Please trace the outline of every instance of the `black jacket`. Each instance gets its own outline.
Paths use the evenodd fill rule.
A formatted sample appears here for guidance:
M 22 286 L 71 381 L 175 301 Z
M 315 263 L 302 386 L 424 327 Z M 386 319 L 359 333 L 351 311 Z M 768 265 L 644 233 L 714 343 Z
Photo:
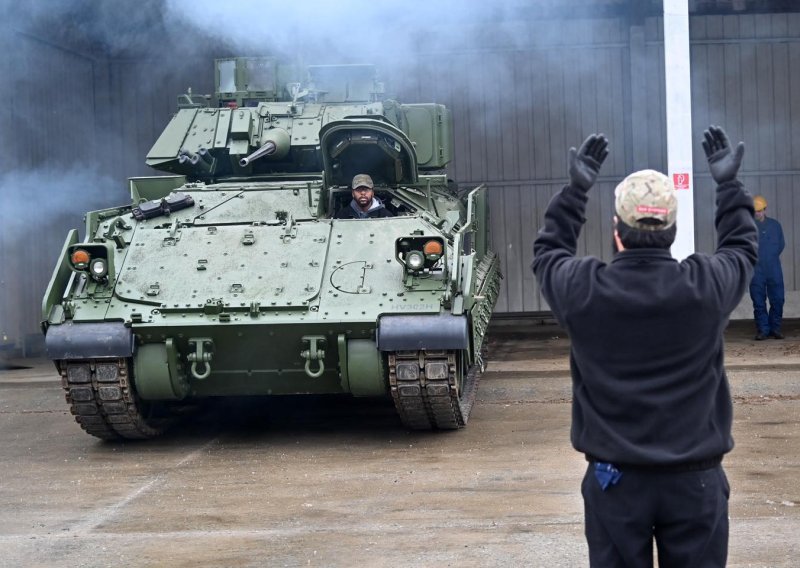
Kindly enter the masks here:
M 360 216 L 356 211 L 356 206 L 352 200 L 349 205 L 340 209 L 334 214 L 334 218 L 339 219 L 371 218 L 394 217 L 393 213 L 386 209 L 384 205 L 378 200 L 379 206 L 372 209 L 367 212 L 365 217 Z
M 534 246 L 533 270 L 550 308 L 571 339 L 570 363 L 573 383 L 573 398 L 571 440 L 575 449 L 607 462 L 649 465 L 681 464 L 714 458 L 732 450 L 732 402 L 723 363 L 723 332 L 731 313 L 747 289 L 757 256 L 757 237 L 751 198 L 739 181 L 733 181 L 718 186 L 716 221 L 718 248 L 713 255 L 697 253 L 678 263 L 666 249 L 638 249 L 622 251 L 608 264 L 594 257 L 575 258 L 577 241 L 584 218 L 587 195 L 568 185 L 551 200 Z

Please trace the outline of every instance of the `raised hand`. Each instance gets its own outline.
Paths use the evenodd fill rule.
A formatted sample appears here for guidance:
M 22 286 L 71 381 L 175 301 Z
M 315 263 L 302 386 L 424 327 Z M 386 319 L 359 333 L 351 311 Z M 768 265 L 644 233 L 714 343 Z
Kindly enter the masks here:
M 602 134 L 591 134 L 582 144 L 578 151 L 572 146 L 569 151 L 569 171 L 570 185 L 584 191 L 588 191 L 592 187 L 596 180 L 602 165 L 608 154 L 608 139 Z
M 711 125 L 704 133 L 704 139 L 702 143 L 709 165 L 710 173 L 717 184 L 721 184 L 735 179 L 741 164 L 744 152 L 744 142 L 739 142 L 735 150 L 732 150 L 727 136 L 721 127 Z

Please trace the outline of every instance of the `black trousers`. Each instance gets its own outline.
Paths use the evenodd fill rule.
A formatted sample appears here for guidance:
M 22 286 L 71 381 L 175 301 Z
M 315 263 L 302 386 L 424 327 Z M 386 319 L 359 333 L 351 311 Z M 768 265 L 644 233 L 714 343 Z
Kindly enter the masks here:
M 594 464 L 590 463 L 582 483 L 585 512 L 585 532 L 589 550 L 590 566 L 600 568 L 636 568 L 653 566 L 653 540 L 657 544 L 658 568 L 691 568 L 722 567 L 726 566 L 728 543 L 728 511 L 729 485 L 721 464 L 706 470 L 674 473 L 622 469 L 621 481 L 603 491 L 594 475 Z

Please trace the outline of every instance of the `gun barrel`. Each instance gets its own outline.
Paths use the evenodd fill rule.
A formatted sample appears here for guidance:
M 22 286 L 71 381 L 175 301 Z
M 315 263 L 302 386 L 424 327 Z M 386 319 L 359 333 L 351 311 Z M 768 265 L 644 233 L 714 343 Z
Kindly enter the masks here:
M 272 140 L 268 141 L 258 149 L 249 155 L 243 158 L 239 161 L 240 166 L 244 167 L 253 161 L 258 159 L 262 157 L 271 155 L 275 153 L 277 149 L 277 145 Z
M 263 144 L 255 151 L 239 160 L 239 166 L 245 167 L 255 160 L 269 156 L 273 160 L 279 160 L 288 154 L 291 144 L 289 133 L 285 130 L 281 128 L 271 128 L 266 131 L 262 137 Z

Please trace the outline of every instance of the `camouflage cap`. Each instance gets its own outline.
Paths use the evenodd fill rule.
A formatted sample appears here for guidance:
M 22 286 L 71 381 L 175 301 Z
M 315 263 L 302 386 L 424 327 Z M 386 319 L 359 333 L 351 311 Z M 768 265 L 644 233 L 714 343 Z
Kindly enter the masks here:
M 352 189 L 356 189 L 360 187 L 367 187 L 373 190 L 374 186 L 372 179 L 369 175 L 365 174 L 359 174 L 354 177 L 352 183 Z
M 755 211 L 759 212 L 765 210 L 767 207 L 767 201 L 762 195 L 758 195 L 754 197 L 754 207 Z
M 622 181 L 615 189 L 615 208 L 618 218 L 627 225 L 638 230 L 655 231 L 667 229 L 673 226 L 676 221 L 678 203 L 675 188 L 667 176 L 654 170 L 641 170 L 631 174 Z

